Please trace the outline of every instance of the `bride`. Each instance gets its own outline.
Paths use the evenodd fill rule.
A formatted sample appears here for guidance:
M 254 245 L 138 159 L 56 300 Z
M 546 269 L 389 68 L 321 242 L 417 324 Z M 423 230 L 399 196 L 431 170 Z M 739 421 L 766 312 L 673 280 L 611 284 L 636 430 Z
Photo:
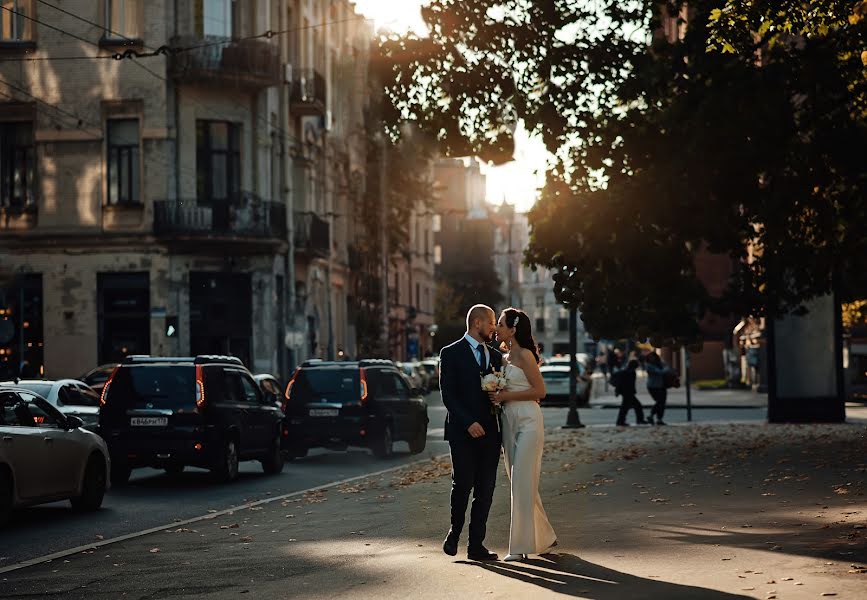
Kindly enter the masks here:
M 502 405 L 502 432 L 505 463 L 511 486 L 511 517 L 509 553 L 505 561 L 521 561 L 529 554 L 541 554 L 556 545 L 556 535 L 547 518 L 538 490 L 544 441 L 544 424 L 539 402 L 547 393 L 539 368 L 535 342 L 532 336 L 530 319 L 525 312 L 510 307 L 502 312 L 497 324 L 497 339 L 508 353 L 503 357 L 507 386 L 505 391 L 489 392 L 492 402 Z

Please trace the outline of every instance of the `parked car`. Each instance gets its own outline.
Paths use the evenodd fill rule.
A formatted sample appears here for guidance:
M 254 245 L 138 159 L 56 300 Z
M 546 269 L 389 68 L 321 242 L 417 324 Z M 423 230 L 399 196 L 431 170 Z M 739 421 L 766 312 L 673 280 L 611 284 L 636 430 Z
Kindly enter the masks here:
M 109 453 L 105 443 L 99 436 L 82 428 L 83 423 L 80 418 L 63 414 L 39 395 L 27 389 L 10 386 L 0 386 L 0 511 L 0 524 L 6 521 L 14 508 L 68 499 L 76 510 L 96 510 L 101 506 L 107 485 L 107 474 L 110 469 Z
M 394 441 L 406 440 L 413 454 L 422 452 L 426 445 L 428 418 L 426 401 L 418 394 L 414 392 L 405 377 L 391 360 L 372 359 L 358 362 L 307 361 L 300 366 L 287 386 L 285 398 L 286 429 L 284 437 L 290 456 L 304 456 L 310 447 L 324 447 L 334 449 L 344 449 L 348 446 L 360 446 L 370 448 L 376 457 L 385 458 L 392 454 Z
M 543 365 L 552 366 L 569 366 L 570 362 L 570 357 L 568 354 L 564 355 L 559 354 L 545 359 L 544 358 Z M 576 353 L 576 360 L 579 365 L 584 367 L 585 370 L 589 370 L 590 362 L 590 356 L 585 353 Z
M 83 382 L 89 386 L 98 394 L 100 394 L 105 383 L 111 375 L 119 363 L 106 363 L 95 368 L 77 378 L 79 381 Z
M 394 365 L 408 378 L 411 388 L 419 393 L 426 394 L 425 379 L 414 364 L 406 362 L 398 362 Z
M 283 387 L 277 379 L 277 378 L 269 374 L 255 374 L 253 376 L 264 396 L 267 401 L 282 409 Z
M 569 385 L 570 367 L 557 364 L 551 365 L 541 365 L 540 369 L 545 385 L 547 394 L 543 400 L 543 406 L 562 405 L 568 405 L 570 392 Z M 586 368 L 582 363 L 578 363 L 578 376 L 576 384 L 576 392 L 579 407 L 589 405 L 592 381 Z
M 439 361 L 435 359 L 427 359 L 420 362 L 420 366 L 428 375 L 428 390 L 439 389 Z
M 274 474 L 282 471 L 284 462 L 280 440 L 282 411 L 267 400 L 249 372 L 238 358 L 225 356 L 157 357 L 135 355 L 126 358 L 106 383 L 101 400 L 100 429 L 112 457 L 111 482 L 122 485 L 128 481 L 132 469 L 140 467 L 162 468 L 171 474 L 179 474 L 187 465 L 210 469 L 219 481 L 231 481 L 238 477 L 239 460 L 260 460 L 265 473 Z
M 82 381 L 71 379 L 63 379 L 59 380 L 21 380 L 16 383 L 3 381 L 0 385 L 13 385 L 33 392 L 45 399 L 66 416 L 76 416 L 81 419 L 86 429 L 98 433 L 99 415 L 99 395 L 89 386 Z

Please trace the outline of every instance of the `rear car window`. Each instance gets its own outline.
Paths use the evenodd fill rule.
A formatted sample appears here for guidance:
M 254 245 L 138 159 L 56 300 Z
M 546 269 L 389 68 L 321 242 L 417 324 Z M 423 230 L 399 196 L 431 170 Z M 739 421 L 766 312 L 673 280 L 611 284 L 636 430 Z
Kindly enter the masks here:
M 110 385 L 106 405 L 135 408 L 175 409 L 195 404 L 195 368 L 190 365 L 135 365 L 120 367 Z
M 569 375 L 569 372 L 553 371 L 543 371 L 542 375 L 544 379 L 568 379 Z
M 16 386 L 33 392 L 39 395 L 44 398 L 48 398 L 49 395 L 52 388 L 52 384 L 36 383 L 21 383 Z
M 360 396 L 359 381 L 359 373 L 358 369 L 339 368 L 335 369 L 317 369 L 302 369 L 298 374 L 292 390 L 292 399 L 304 402 L 357 402 Z

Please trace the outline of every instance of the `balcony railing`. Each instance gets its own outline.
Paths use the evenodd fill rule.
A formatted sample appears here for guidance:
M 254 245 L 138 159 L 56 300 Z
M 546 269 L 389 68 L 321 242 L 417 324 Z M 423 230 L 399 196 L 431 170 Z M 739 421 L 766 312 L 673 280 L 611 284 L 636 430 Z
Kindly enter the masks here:
M 324 115 L 326 110 L 327 90 L 325 78 L 318 72 L 311 69 L 297 70 L 293 75 L 293 80 L 291 84 L 290 103 L 290 112 L 299 115 Z
M 191 49 L 169 56 L 169 72 L 172 76 L 185 82 L 200 81 L 208 81 L 216 83 L 227 83 L 243 87 L 251 87 L 258 88 L 278 85 L 283 81 L 278 47 L 268 42 L 257 40 L 234 41 L 230 39 L 217 36 L 180 36 L 171 39 L 171 46 Z
M 326 258 L 329 252 L 330 236 L 330 226 L 328 222 L 317 215 L 309 212 L 294 212 L 294 223 L 295 233 L 294 238 L 296 254 L 310 258 Z
M 191 199 L 154 201 L 154 234 L 162 236 L 173 236 L 267 238 L 277 240 L 285 239 L 287 233 L 285 205 L 281 203 L 266 201 L 253 194 L 244 192 L 236 199 L 229 201 L 219 200 L 210 202 Z

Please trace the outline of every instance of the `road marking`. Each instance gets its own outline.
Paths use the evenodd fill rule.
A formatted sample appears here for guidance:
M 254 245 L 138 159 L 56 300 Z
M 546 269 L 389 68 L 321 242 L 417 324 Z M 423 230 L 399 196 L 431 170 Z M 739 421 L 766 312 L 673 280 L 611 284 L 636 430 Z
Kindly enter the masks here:
M 164 525 L 103 540 L 12 564 L 0 568 L 0 574 L 12 572 L 54 560 L 128 540 L 206 520 L 213 519 L 239 511 L 284 500 L 305 494 L 361 480 L 375 477 L 425 462 L 448 457 L 447 453 L 432 456 L 382 470 L 328 483 L 279 496 L 256 501 L 180 521 L 174 521 Z

